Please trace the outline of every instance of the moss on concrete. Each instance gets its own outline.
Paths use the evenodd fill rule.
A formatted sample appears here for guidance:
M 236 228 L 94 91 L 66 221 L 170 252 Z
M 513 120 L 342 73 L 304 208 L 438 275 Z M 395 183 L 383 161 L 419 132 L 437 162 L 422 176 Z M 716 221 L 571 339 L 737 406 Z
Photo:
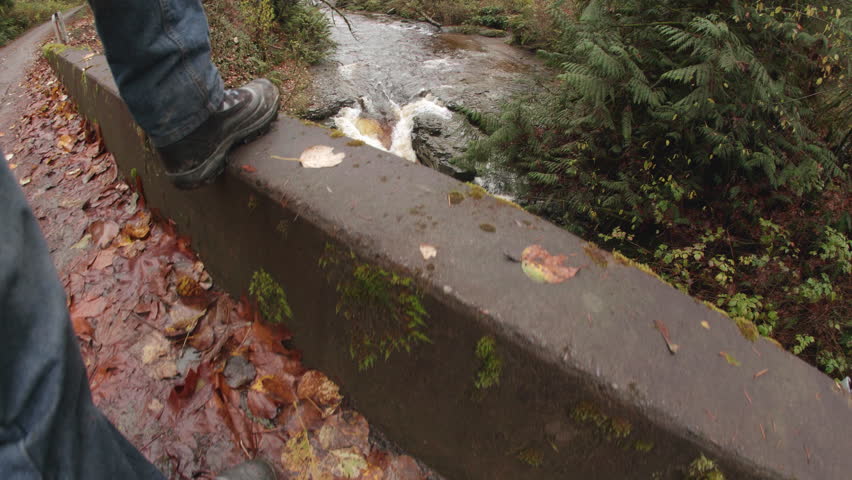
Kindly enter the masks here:
M 480 339 L 477 344 L 475 350 L 475 356 L 479 364 L 474 382 L 474 386 L 479 390 L 485 390 L 499 385 L 502 373 L 503 363 L 501 358 L 497 350 L 496 340 L 490 336 L 485 336 Z
M 329 281 L 336 286 L 338 297 L 336 311 L 348 321 L 351 336 L 350 355 L 358 364 L 359 370 L 369 370 L 379 358 L 387 361 L 395 353 L 402 352 L 411 353 L 417 346 L 432 342 L 426 333 L 428 326 L 426 322 L 429 316 L 422 303 L 422 295 L 412 278 L 400 275 L 359 259 L 352 251 L 346 252 L 329 244 L 319 262 L 320 267 L 327 271 Z
M 264 320 L 271 323 L 280 324 L 286 319 L 292 319 L 292 312 L 285 293 L 281 285 L 274 280 L 265 270 L 261 269 L 253 273 L 249 288 L 249 293 L 254 297 L 257 302 L 260 313 Z
M 699 458 L 695 459 L 689 466 L 685 480 L 725 480 L 723 473 L 718 469 L 714 461 L 710 460 L 702 454 Z

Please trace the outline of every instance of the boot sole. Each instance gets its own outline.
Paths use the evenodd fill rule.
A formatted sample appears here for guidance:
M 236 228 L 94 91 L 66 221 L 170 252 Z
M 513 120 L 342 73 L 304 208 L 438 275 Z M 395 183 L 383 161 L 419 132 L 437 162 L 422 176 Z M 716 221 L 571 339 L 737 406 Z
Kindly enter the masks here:
M 213 183 L 223 172 L 227 163 L 227 156 L 230 150 L 236 146 L 248 143 L 263 135 L 269 131 L 273 122 L 278 116 L 278 105 L 280 97 L 280 93 L 275 96 L 273 104 L 276 108 L 256 122 L 229 135 L 219 146 L 210 157 L 197 167 L 189 172 L 182 172 L 178 174 L 166 174 L 177 188 L 186 190 L 198 188 Z

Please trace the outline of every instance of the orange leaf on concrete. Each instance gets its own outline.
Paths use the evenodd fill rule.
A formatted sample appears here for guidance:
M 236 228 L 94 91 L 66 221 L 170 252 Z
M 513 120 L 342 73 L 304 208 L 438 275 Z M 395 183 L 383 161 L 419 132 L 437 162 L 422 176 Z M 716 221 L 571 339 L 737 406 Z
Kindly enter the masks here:
M 580 269 L 564 265 L 563 262 L 568 258 L 564 255 L 552 255 L 545 249 L 539 245 L 531 245 L 522 252 L 522 269 L 529 278 L 538 283 L 560 283 L 575 276 Z

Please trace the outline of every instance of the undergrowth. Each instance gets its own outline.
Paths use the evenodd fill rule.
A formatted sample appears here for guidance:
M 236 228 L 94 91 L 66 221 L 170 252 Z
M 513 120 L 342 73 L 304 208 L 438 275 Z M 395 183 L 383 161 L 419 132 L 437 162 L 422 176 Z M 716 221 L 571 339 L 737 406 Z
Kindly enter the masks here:
M 52 14 L 58 11 L 63 11 L 71 7 L 82 4 L 82 0 L 0 0 L 0 46 L 3 46 L 30 28 L 48 20 Z
M 574 4 L 553 0 L 549 8 L 558 36 L 541 56 L 560 72 L 558 86 L 547 94 L 510 104 L 498 118 L 460 109 L 490 137 L 470 148 L 466 160 L 474 166 L 497 160 L 526 176 L 530 185 L 523 198 L 524 206 L 583 236 L 649 265 L 676 287 L 726 311 L 745 330 L 774 338 L 793 352 L 836 378 L 849 374 L 852 360 L 852 241 L 852 184 L 850 168 L 852 96 L 848 87 L 851 23 L 843 1 L 816 4 L 792 1 L 584 0 Z

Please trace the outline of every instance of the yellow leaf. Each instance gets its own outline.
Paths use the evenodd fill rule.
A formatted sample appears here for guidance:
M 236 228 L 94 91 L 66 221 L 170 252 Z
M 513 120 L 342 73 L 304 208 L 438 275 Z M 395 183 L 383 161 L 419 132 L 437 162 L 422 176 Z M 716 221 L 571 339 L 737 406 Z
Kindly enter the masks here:
M 819 78 L 818 80 L 817 78 L 816 85 L 821 85 L 823 82 L 823 78 Z
M 709 322 L 705 321 L 701 321 L 701 326 L 706 329 L 708 330 L 710 329 L 710 325 Z

